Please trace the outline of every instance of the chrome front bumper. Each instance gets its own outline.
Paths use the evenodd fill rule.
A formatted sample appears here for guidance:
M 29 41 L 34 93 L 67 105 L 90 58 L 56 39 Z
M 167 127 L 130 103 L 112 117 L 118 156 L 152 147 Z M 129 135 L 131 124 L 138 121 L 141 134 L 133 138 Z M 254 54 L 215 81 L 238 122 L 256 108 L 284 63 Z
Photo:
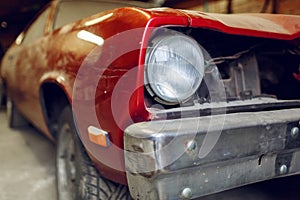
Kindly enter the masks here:
M 130 192 L 134 199 L 189 199 L 203 196 L 248 184 L 278 177 L 296 174 L 300 173 L 300 109 L 286 109 L 282 110 L 257 112 L 250 112 L 192 118 L 145 122 L 131 125 L 125 131 L 125 161 Z

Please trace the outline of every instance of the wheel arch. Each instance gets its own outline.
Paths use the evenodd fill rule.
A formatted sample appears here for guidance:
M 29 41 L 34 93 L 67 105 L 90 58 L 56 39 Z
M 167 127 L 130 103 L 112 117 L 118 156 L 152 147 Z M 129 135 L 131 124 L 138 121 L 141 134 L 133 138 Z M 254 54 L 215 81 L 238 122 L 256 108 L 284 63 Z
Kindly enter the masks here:
M 70 94 L 64 85 L 63 85 L 55 80 L 51 79 L 50 80 L 46 80 L 41 84 L 39 94 L 40 92 L 40 100 L 43 113 L 45 120 L 46 123 L 51 134 L 55 139 L 56 137 L 58 126 L 58 119 L 61 113 L 61 112 L 66 106 L 71 105 L 71 101 Z

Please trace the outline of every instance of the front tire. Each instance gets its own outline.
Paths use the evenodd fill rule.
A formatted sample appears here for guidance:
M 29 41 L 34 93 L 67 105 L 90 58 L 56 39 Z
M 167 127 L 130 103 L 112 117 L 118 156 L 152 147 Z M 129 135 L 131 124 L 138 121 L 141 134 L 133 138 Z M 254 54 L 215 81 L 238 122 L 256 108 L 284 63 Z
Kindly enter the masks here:
M 114 183 L 100 176 L 96 169 L 87 155 L 76 132 L 72 112 L 70 107 L 66 107 L 63 111 L 59 119 L 59 126 L 57 138 L 56 166 L 57 174 L 57 182 L 58 200 L 74 200 L 89 199 L 94 200 L 99 199 L 104 200 L 108 199 L 117 200 L 126 200 L 131 198 L 127 187 L 119 184 Z

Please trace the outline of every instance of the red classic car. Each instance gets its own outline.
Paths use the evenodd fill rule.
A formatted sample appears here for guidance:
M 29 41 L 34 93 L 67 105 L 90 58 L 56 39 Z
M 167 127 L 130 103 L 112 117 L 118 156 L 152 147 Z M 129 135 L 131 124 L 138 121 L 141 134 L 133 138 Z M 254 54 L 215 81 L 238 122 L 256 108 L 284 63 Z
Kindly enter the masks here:
M 51 2 L 28 28 L 19 36 L 3 58 L 1 69 L 1 77 L 7 101 L 8 122 L 12 128 L 26 121 L 32 124 L 52 140 L 57 142 L 57 167 L 58 199 L 191 199 L 260 181 L 300 173 L 300 92 L 300 16 L 261 14 L 212 14 L 167 8 L 150 8 L 151 4 L 108 1 L 74 1 L 62 0 Z

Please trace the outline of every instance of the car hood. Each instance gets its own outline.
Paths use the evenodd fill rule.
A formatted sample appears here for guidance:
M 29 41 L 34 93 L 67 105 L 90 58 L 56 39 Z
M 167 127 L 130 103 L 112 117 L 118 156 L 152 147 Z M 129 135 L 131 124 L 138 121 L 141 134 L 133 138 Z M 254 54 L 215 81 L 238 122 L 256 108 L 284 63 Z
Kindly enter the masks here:
M 188 23 L 190 27 L 200 27 L 219 31 L 230 34 L 242 35 L 249 36 L 280 39 L 292 40 L 300 37 L 300 16 L 294 15 L 268 14 L 228 14 L 206 13 L 201 12 L 197 11 L 185 10 L 176 10 L 178 15 L 179 14 L 187 16 Z M 175 9 L 165 8 L 158 8 L 160 9 L 152 9 L 152 12 L 156 10 L 162 13 L 162 11 L 169 13 L 174 13 Z

